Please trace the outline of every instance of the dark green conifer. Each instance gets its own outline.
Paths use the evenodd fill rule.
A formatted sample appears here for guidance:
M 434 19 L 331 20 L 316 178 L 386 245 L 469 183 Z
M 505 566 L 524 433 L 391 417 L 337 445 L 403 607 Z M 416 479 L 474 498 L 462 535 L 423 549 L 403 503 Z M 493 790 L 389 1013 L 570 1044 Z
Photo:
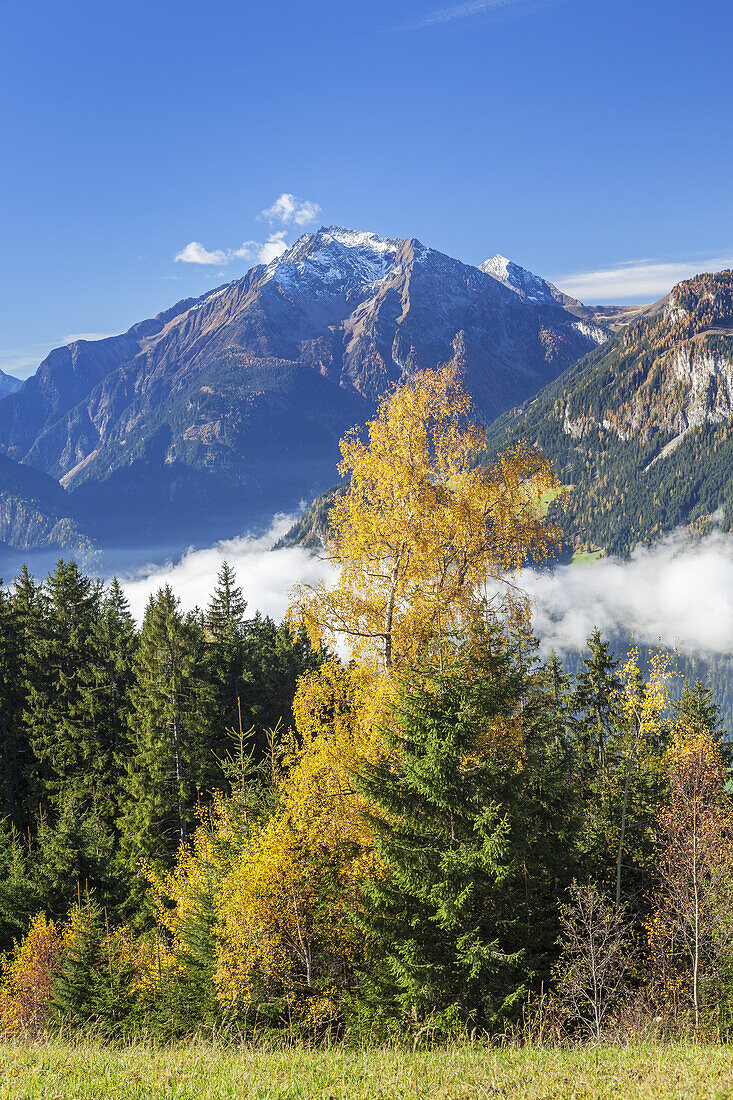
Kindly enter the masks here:
M 112 1024 L 119 1007 L 121 990 L 115 987 L 114 965 L 105 938 L 105 927 L 102 911 L 87 899 L 83 905 L 74 907 L 69 915 L 66 934 L 52 990 L 51 1008 L 57 1020 L 75 1028 L 90 1023 Z
M 168 862 L 178 844 L 189 837 L 198 790 L 210 784 L 214 763 L 211 747 L 212 698 L 205 675 L 203 635 L 195 616 L 184 616 L 170 587 L 165 585 L 148 603 L 135 662 L 135 683 L 130 692 L 131 708 L 129 719 L 122 844 L 133 869 L 141 857 Z
M 517 864 L 510 840 L 511 820 L 501 802 L 514 762 L 487 746 L 483 738 L 494 719 L 512 714 L 524 675 L 496 645 L 478 667 L 472 659 L 459 660 L 446 671 L 424 670 L 418 682 L 402 684 L 393 724 L 384 730 L 389 753 L 379 764 L 362 766 L 356 779 L 374 806 L 375 848 L 381 872 L 364 887 L 363 906 L 356 915 L 370 939 L 378 979 L 366 985 L 382 1004 L 420 1020 L 433 1015 L 455 1023 L 489 1026 L 513 1010 L 525 989 L 516 908 Z

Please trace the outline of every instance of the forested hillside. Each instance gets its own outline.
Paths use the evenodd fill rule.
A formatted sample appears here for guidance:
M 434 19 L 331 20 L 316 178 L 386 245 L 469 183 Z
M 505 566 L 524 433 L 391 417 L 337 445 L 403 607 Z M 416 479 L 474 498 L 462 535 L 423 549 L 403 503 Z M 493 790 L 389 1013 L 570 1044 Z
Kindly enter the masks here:
M 609 343 L 586 356 L 530 401 L 499 419 L 489 430 L 490 455 L 519 439 L 526 439 L 553 461 L 562 480 L 570 488 L 552 507 L 570 550 L 602 549 L 625 556 L 637 542 L 648 542 L 682 525 L 701 532 L 713 522 L 728 531 L 733 524 L 733 272 L 702 275 L 676 286 L 661 313 L 632 323 Z

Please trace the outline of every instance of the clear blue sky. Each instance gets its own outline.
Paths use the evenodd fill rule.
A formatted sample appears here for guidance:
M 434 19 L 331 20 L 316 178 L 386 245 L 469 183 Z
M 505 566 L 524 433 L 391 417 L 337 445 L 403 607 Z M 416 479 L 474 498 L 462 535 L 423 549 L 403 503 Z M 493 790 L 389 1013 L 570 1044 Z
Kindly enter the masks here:
M 658 284 L 733 256 L 732 7 L 726 0 L 422 0 L 116 0 L 5 0 L 0 34 L 1 172 L 0 366 L 24 374 L 53 346 L 72 334 L 116 332 L 176 301 L 243 273 L 269 236 L 291 242 L 303 229 L 293 220 L 258 218 L 283 192 L 322 209 L 303 226 L 337 223 L 396 236 L 412 236 L 474 264 L 499 251 L 543 275 L 562 279 L 589 300 L 653 297 Z M 206 251 L 222 263 L 186 263 L 173 258 L 194 240 Z

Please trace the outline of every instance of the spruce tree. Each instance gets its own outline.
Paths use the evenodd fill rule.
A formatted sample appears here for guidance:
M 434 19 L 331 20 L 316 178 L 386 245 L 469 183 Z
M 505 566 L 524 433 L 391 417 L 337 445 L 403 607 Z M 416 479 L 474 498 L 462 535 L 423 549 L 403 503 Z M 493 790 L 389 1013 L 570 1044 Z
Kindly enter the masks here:
M 225 559 L 217 576 L 217 584 L 205 616 L 206 627 L 213 637 L 218 639 L 242 633 L 247 603 L 243 596 L 241 587 L 236 584 L 236 574 Z
M 229 731 L 239 731 L 242 709 L 242 672 L 244 637 L 247 625 L 244 617 L 247 606 L 233 570 L 225 560 L 218 575 L 217 585 L 204 618 L 208 674 L 212 684 L 214 699 L 214 742 L 212 749 L 217 759 L 223 759 L 226 754 Z
M 0 822 L 0 953 L 7 951 L 24 935 L 30 924 L 32 916 L 47 906 L 48 899 L 44 894 L 37 869 L 35 848 L 31 844 L 30 833 L 21 834 L 12 826 Z
M 603 640 L 599 629 L 595 628 L 587 641 L 588 652 L 583 656 L 583 669 L 577 678 L 574 706 L 578 716 L 577 730 L 589 762 L 602 773 L 608 766 L 609 745 L 618 730 L 620 720 L 618 695 L 621 685 L 617 672 L 618 663 L 611 653 L 608 643 Z
M 95 640 L 101 588 L 80 573 L 75 563 L 60 560 L 45 586 L 46 604 L 45 627 L 32 642 L 28 655 L 28 693 L 25 717 L 39 770 L 45 808 L 53 814 L 72 790 L 79 802 L 109 808 L 110 752 L 107 723 L 99 711 L 96 697 L 89 685 L 90 668 L 98 661 Z
M 725 731 L 721 726 L 719 714 L 721 710 L 714 701 L 712 692 L 698 677 L 693 686 L 686 680 L 679 698 L 674 705 L 674 710 L 677 724 L 687 721 L 692 725 L 705 729 L 721 742 L 725 739 Z
M 417 682 L 402 684 L 393 723 L 383 730 L 389 754 L 375 764 L 364 764 L 355 778 L 374 808 L 373 817 L 378 873 L 365 887 L 357 918 L 369 936 L 377 980 L 364 980 L 369 994 L 382 1004 L 419 1020 L 432 1016 L 459 1023 L 489 1027 L 514 1009 L 524 990 L 516 906 L 517 868 L 510 841 L 511 821 L 501 800 L 511 770 L 517 766 L 521 745 L 493 743 L 494 733 L 502 742 L 505 722 L 512 715 L 522 676 L 504 655 L 493 653 L 478 668 L 472 658 L 459 660 L 445 671 L 424 670 Z
M 23 658 L 24 635 L 13 607 L 12 598 L 0 587 L 0 819 L 8 818 L 15 829 L 25 831 L 30 824 L 32 781 L 32 754 L 23 717 L 25 694 Z
M 22 769 L 15 782 L 22 784 L 26 803 L 25 828 L 35 825 L 44 794 L 41 782 L 40 768 L 31 743 L 31 732 L 27 719 L 27 704 L 31 687 L 35 680 L 36 656 L 45 637 L 47 626 L 47 600 L 42 586 L 37 583 L 24 563 L 14 582 L 10 598 L 17 649 L 17 680 L 14 685 L 18 693 L 18 741 L 22 756 Z M 12 664 L 9 673 L 13 677 Z
M 111 1024 L 115 1018 L 120 989 L 115 989 L 115 969 L 105 937 L 105 929 L 102 911 L 87 898 L 83 905 L 74 907 L 69 916 L 52 991 L 51 1008 L 58 1021 L 73 1027 L 80 1027 L 89 1023 Z
M 212 697 L 205 673 L 203 636 L 195 616 L 184 616 L 170 586 L 165 586 L 148 602 L 135 661 L 135 682 L 131 690 L 126 751 L 125 804 L 121 842 L 132 872 L 142 856 L 167 865 L 178 844 L 189 839 L 198 789 L 210 786 L 214 763 L 211 748 Z
M 292 705 L 298 681 L 309 670 L 318 668 L 324 661 L 324 651 L 314 651 L 303 629 L 294 635 L 286 624 L 277 624 L 268 616 L 263 617 L 258 613 L 247 625 L 242 644 L 242 667 L 240 679 L 240 694 L 243 730 L 253 729 L 256 761 L 261 760 L 268 752 L 267 735 L 281 723 L 288 728 L 293 722 Z

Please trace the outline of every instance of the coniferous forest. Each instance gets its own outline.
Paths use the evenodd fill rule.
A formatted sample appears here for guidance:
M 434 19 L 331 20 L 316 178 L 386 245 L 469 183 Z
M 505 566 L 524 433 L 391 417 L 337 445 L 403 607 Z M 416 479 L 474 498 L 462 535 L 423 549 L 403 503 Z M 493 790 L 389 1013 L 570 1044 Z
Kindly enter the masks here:
M 212 1029 L 243 1036 L 258 1030 L 337 1038 L 362 1028 L 383 1036 L 504 1035 L 518 1027 L 540 1028 L 543 1037 L 627 1035 L 652 1026 L 671 1035 L 727 1033 L 733 1012 L 731 898 L 733 831 L 726 738 L 710 693 L 699 681 L 676 687 L 671 659 L 659 652 L 643 667 L 634 648 L 619 662 L 597 630 L 590 636 L 580 669 L 570 675 L 556 656 L 540 660 L 529 608 L 510 579 L 525 560 L 549 558 L 559 537 L 541 504 L 558 484 L 550 463 L 520 444 L 488 468 L 475 460 L 486 439 L 451 372 L 426 372 L 384 400 L 365 437 L 352 432 L 341 444 L 348 489 L 332 505 L 327 552 L 339 571 L 335 584 L 297 589 L 285 624 L 250 615 L 236 577 L 224 562 L 207 606 L 185 614 L 169 586 L 151 597 L 142 624 L 133 622 L 120 583 L 102 584 L 63 559 L 42 583 L 23 570 L 0 596 L 0 732 L 2 759 L 0 855 L 0 1027 L 11 1036 L 96 1027 L 106 1036 L 153 1035 L 169 1038 Z

